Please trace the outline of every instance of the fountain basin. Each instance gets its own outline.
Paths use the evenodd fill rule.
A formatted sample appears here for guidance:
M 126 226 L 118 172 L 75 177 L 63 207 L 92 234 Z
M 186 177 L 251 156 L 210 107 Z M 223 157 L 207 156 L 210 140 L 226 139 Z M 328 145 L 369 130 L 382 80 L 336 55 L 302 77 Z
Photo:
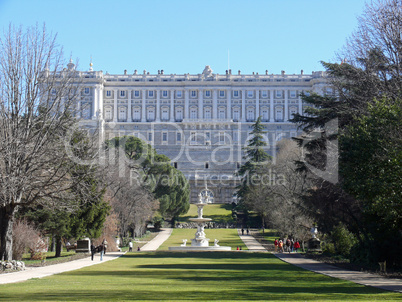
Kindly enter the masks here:
M 197 222 L 208 222 L 212 220 L 211 218 L 189 218 L 190 221 Z

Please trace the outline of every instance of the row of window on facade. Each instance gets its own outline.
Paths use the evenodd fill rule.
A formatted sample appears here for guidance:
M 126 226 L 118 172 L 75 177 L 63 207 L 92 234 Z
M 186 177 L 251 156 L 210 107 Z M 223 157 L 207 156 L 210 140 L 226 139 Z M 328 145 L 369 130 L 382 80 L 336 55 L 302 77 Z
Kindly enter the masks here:
M 274 90 L 274 98 L 283 98 L 285 94 L 283 90 Z M 247 90 L 245 96 L 249 98 L 255 98 L 257 91 L 253 90 Z M 156 98 L 156 91 L 152 90 L 147 90 L 146 93 L 148 98 Z M 259 96 L 262 98 L 269 98 L 269 90 L 261 90 Z M 198 98 L 198 90 L 190 90 L 189 95 L 190 98 Z M 176 98 L 183 98 L 184 94 L 182 90 L 175 90 L 174 92 Z M 227 90 L 218 90 L 217 95 L 220 98 L 224 98 L 227 94 Z M 241 96 L 241 90 L 232 90 L 232 97 L 237 98 Z M 298 97 L 298 92 L 295 90 L 289 90 L 289 97 L 294 98 Z M 168 90 L 162 90 L 161 93 L 162 98 L 167 98 L 171 96 Z M 203 95 L 207 98 L 212 98 L 212 90 L 205 90 Z M 119 97 L 124 98 L 127 96 L 126 90 L 119 90 L 118 95 Z M 142 96 L 140 90 L 134 90 L 133 93 L 134 98 L 138 98 Z M 106 90 L 106 97 L 113 97 L 113 90 Z
M 189 116 L 190 121 L 200 119 L 211 120 L 213 119 L 211 107 L 205 107 L 203 110 L 203 117 L 198 117 L 199 113 L 198 108 L 194 108 L 190 107 Z M 246 121 L 253 121 L 257 118 L 255 108 L 253 107 L 246 108 Z M 156 111 L 154 107 L 148 107 L 146 110 L 146 121 L 155 121 L 156 117 Z M 132 121 L 142 121 L 142 115 L 141 108 L 135 106 L 132 112 Z M 284 117 L 284 107 L 275 107 L 274 117 L 276 121 L 283 121 Z M 184 119 L 184 111 L 182 107 L 175 108 L 173 119 L 179 122 Z M 120 121 L 127 121 L 127 107 L 121 106 L 118 110 L 118 114 L 117 119 Z M 232 115 L 231 119 L 236 122 L 241 120 L 241 109 L 235 106 L 232 110 Z M 270 119 L 268 107 L 262 107 L 258 115 L 261 116 L 262 121 L 269 121 Z M 216 119 L 221 120 L 230 119 L 227 115 L 226 108 L 218 108 Z M 169 108 L 162 107 L 160 121 L 169 121 L 170 119 Z M 113 119 L 113 107 L 106 107 L 104 113 L 104 119 L 108 121 Z M 289 108 L 289 117 L 297 113 L 297 107 L 295 106 Z
M 190 135 L 186 138 L 183 131 L 170 132 L 166 130 L 162 130 L 160 137 L 160 141 L 156 142 L 155 140 L 154 131 L 148 131 L 145 137 L 139 133 L 135 133 L 134 135 L 150 143 L 159 143 L 163 145 L 171 143 L 180 144 L 196 145 L 233 144 L 238 144 L 246 141 L 251 138 L 250 131 L 244 136 L 242 141 L 242 133 L 238 130 L 233 131 L 232 133 L 228 133 L 224 131 L 215 132 L 211 133 L 211 131 L 190 131 Z M 267 144 L 267 148 L 269 148 L 271 142 L 275 141 L 279 141 L 287 135 L 286 133 L 282 132 L 273 133 L 273 137 L 269 140 L 269 135 L 263 135 L 263 139 Z M 295 137 L 298 134 L 295 132 L 289 133 L 291 137 Z M 170 141 L 169 140 L 169 135 L 176 135 Z

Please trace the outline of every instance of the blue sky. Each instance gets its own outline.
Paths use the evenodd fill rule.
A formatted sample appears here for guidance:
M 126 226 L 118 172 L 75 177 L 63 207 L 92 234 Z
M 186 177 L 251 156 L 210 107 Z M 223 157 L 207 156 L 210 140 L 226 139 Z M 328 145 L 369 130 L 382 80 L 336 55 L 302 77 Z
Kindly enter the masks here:
M 130 0 L 122 1 L 80 0 L 0 0 L 0 22 L 1 36 L 10 23 L 17 25 L 28 26 L 45 23 L 48 30 L 57 35 L 58 44 L 62 45 L 67 60 L 71 54 L 75 62 L 78 58 L 80 70 L 88 70 L 91 56 L 95 69 L 114 74 L 121 74 L 126 68 L 129 74 L 136 69 L 141 73 L 145 69 L 153 74 L 162 69 L 168 74 L 201 73 L 205 65 L 210 65 L 215 73 L 224 74 L 229 65 L 234 74 L 240 69 L 243 73 L 260 72 L 279 73 L 283 70 L 290 74 L 297 73 L 302 69 L 307 73 L 323 69 L 319 61 L 335 61 L 335 53 L 345 44 L 346 39 L 357 26 L 356 17 L 362 14 L 365 0 L 250 0 L 246 1 L 208 0 L 196 1 L 186 0 Z

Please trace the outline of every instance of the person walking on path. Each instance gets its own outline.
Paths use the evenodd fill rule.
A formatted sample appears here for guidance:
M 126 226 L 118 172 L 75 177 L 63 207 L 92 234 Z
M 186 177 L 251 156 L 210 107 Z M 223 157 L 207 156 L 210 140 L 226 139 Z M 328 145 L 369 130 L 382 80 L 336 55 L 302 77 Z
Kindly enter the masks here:
M 96 253 L 96 248 L 92 243 L 90 247 L 91 251 L 91 259 L 93 262 L 95 251 Z
M 132 252 L 133 246 L 133 244 L 131 240 L 130 239 L 129 246 L 129 252 Z
M 278 239 L 275 239 L 274 244 L 274 249 L 276 253 L 278 249 Z
M 300 248 L 300 244 L 298 240 L 296 240 L 296 242 L 294 244 L 294 248 L 296 253 L 298 252 L 296 251 Z
M 241 231 L 242 235 L 244 235 L 244 228 L 242 228 Z
M 106 254 L 107 246 L 108 243 L 105 238 L 104 238 L 103 242 L 102 242 L 104 254 Z
M 100 261 L 102 261 L 103 260 L 104 248 L 103 242 L 98 248 L 100 252 Z

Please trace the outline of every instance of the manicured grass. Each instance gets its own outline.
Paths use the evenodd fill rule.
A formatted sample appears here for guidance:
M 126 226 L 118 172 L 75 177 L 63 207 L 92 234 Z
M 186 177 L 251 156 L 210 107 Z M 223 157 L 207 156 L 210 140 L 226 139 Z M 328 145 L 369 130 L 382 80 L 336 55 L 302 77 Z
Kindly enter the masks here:
M 233 223 L 231 208 L 232 210 L 232 205 L 228 204 L 207 204 L 203 209 L 203 217 L 211 218 L 213 222 L 220 223 Z M 178 222 L 189 222 L 188 218 L 195 218 L 198 216 L 197 211 L 197 206 L 194 204 L 190 204 L 190 209 L 186 214 L 182 215 L 178 218 Z
M 243 251 L 247 248 L 239 237 L 236 229 L 205 229 L 206 237 L 210 239 L 209 246 L 214 245 L 215 238 L 219 240 L 219 246 L 231 246 L 232 250 L 236 250 L 237 246 L 242 247 Z M 198 229 L 174 229 L 171 235 L 161 246 L 158 250 L 168 250 L 168 246 L 179 246 L 183 243 L 183 239 L 187 239 L 187 245 L 191 245 L 191 239 L 195 238 L 195 234 Z
M 189 300 L 206 301 L 218 300 L 223 301 L 241 300 L 246 301 L 256 300 L 265 301 L 271 300 L 282 301 L 373 301 L 386 300 L 393 301 L 402 300 L 402 295 L 371 288 L 309 272 L 287 264 L 267 253 L 227 252 L 213 253 L 133 252 L 118 259 L 78 270 L 40 279 L 35 279 L 16 284 L 0 285 L 0 301 L 113 301 L 146 300 L 158 301 L 162 300 L 177 301 Z

